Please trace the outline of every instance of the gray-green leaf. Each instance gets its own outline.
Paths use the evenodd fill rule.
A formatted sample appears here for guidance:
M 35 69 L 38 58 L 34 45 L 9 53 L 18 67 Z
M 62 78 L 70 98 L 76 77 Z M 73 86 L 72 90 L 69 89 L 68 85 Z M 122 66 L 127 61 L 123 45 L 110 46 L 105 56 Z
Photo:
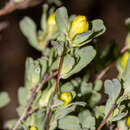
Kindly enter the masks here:
M 64 55 L 63 63 L 61 69 L 61 76 L 63 79 L 64 75 L 65 75 L 71 70 L 75 63 L 75 59 L 71 56 L 69 54 L 65 56 Z
M 94 33 L 94 37 L 97 37 L 104 33 L 106 29 L 102 20 L 100 19 L 95 19 L 97 20 L 93 20 L 92 23 L 92 30 L 95 34 Z
M 101 90 L 102 86 L 102 81 L 101 80 L 97 80 L 94 87 L 94 90 L 99 91 Z
M 79 117 L 80 123 L 81 123 L 83 128 L 87 128 L 90 129 L 95 126 L 95 119 L 88 110 L 83 110 L 85 111 L 80 112 Z
M 72 106 L 68 107 L 64 107 L 60 109 L 57 109 L 55 115 L 55 119 L 58 119 L 56 120 L 63 118 L 67 115 L 75 110 L 76 106 Z
M 79 122 L 80 123 L 78 118 L 74 116 L 67 116 L 59 120 L 58 125 L 59 128 L 65 130 L 81 130 L 80 126 Z
M 45 4 L 43 6 L 43 13 L 41 19 L 41 27 L 44 33 L 45 31 L 46 33 L 47 27 L 47 14 L 48 6 L 49 5 Z
M 126 112 L 122 113 L 120 113 L 114 117 L 113 116 L 112 121 L 116 121 L 120 120 L 125 117 L 128 113 Z
M 105 83 L 105 93 L 109 95 L 109 98 L 105 107 L 105 115 L 107 115 L 111 108 L 116 102 L 117 99 L 119 95 L 121 90 L 121 86 L 120 82 L 116 79 L 111 80 L 113 81 L 109 80 L 106 80 Z
M 74 87 L 71 82 L 69 82 L 65 83 L 63 86 L 62 84 L 61 91 L 62 92 L 70 92 L 74 90 Z
M 27 17 L 24 17 L 20 22 L 20 28 L 22 32 L 28 40 L 30 45 L 36 49 L 40 51 L 42 48 L 41 49 L 39 42 L 38 44 L 37 33 L 36 26 L 34 22 L 31 18 Z
M 10 99 L 7 92 L 0 92 L 0 108 L 6 106 L 10 101 Z
M 20 87 L 18 90 L 18 100 L 20 105 L 25 106 L 26 106 L 28 97 L 28 89 L 24 87 Z
M 60 32 L 67 33 L 68 31 L 68 16 L 67 9 L 64 7 L 60 7 L 62 8 L 58 8 L 56 12 L 56 23 L 58 27 L 58 29 Z
M 77 73 L 83 69 L 85 67 L 92 61 L 96 54 L 96 53 L 95 49 L 91 46 L 86 46 L 88 47 L 84 47 L 78 50 L 77 54 L 80 58 L 79 63 L 78 61 L 77 65 L 75 65 L 71 71 L 65 75 L 65 74 L 61 77 L 64 79 L 65 79 L 76 73 Z
M 13 120 L 10 120 L 5 123 L 5 127 L 9 129 L 10 130 L 13 128 L 17 121 L 16 119 L 11 119 Z

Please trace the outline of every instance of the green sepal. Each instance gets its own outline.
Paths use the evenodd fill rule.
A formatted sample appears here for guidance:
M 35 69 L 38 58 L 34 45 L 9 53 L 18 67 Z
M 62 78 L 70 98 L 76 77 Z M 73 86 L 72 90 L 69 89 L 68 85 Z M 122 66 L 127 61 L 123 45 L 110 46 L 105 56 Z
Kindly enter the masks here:
M 72 41 L 72 46 L 75 47 L 79 47 L 84 45 L 88 43 L 92 40 L 91 37 L 93 33 L 92 31 L 88 31 L 80 34 L 77 34 Z

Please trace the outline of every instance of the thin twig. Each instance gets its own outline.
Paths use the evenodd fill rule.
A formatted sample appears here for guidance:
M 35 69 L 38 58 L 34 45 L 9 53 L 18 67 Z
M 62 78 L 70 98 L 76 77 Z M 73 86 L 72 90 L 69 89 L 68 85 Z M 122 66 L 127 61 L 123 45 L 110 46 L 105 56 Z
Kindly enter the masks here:
M 60 78 L 60 74 L 61 68 L 63 61 L 63 56 L 61 56 L 60 59 L 60 63 L 59 64 L 57 77 L 55 90 L 54 93 L 54 97 L 56 94 L 59 86 Z
M 17 122 L 13 129 L 14 130 L 16 130 L 24 119 L 26 118 L 28 114 L 28 110 L 29 110 L 33 101 L 35 97 L 39 91 L 40 89 L 41 91 L 41 89 L 46 82 L 58 74 L 58 71 L 55 72 L 51 75 L 44 79 L 43 80 L 41 83 L 42 84 L 38 84 L 40 85 L 35 89 L 34 89 L 30 98 L 29 99 L 28 104 L 24 112 Z
M 111 64 L 108 66 L 102 71 L 98 74 L 95 81 L 93 82 L 96 83 L 96 81 L 102 79 L 103 77 L 106 73 L 111 67 L 113 64 Z
M 125 46 L 121 49 L 120 53 L 121 55 L 129 49 L 127 48 L 129 47 Z
M 5 29 L 8 25 L 9 23 L 6 21 L 2 21 L 4 22 L 0 22 L 0 32 Z
M 109 65 L 102 71 L 96 76 L 96 80 L 93 82 L 96 83 L 96 81 L 102 79 L 103 77 L 108 71 L 116 62 L 117 61 L 114 61 Z M 126 47 L 124 47 L 121 49 L 119 57 L 117 59 L 125 52 L 129 49 L 125 46 Z
M 58 68 L 58 72 L 57 76 L 56 85 L 54 92 L 54 97 L 57 93 L 58 87 L 59 87 L 60 77 L 60 72 L 63 61 L 63 56 L 60 57 L 60 62 Z M 47 115 L 46 122 L 46 126 L 45 130 L 49 130 L 49 126 L 50 116 L 52 110 L 51 109 L 54 102 L 53 99 L 50 105 L 49 111 Z
M 11 13 L 12 12 L 18 9 L 24 9 L 30 7 L 35 6 L 41 3 L 43 1 L 41 0 L 37 0 L 31 4 L 30 1 L 32 0 L 24 0 L 24 1 L 19 3 L 15 2 L 13 1 L 15 0 L 9 0 L 9 2 L 5 5 L 6 6 L 1 9 L 0 10 L 0 16 Z
M 28 116 L 40 109 L 40 107 L 36 107 L 38 108 L 32 109 L 32 108 L 28 111 L 27 116 Z
M 107 115 L 104 119 L 100 124 L 98 128 L 97 129 L 97 130 L 101 130 L 101 129 L 104 125 L 108 119 L 112 112 L 115 108 L 117 105 L 115 103 L 111 108 Z

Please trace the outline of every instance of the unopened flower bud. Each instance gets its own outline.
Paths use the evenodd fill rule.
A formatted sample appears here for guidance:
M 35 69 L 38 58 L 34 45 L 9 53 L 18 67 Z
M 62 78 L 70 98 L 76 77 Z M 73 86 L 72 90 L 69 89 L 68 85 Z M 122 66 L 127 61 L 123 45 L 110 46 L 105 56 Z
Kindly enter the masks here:
M 129 128 L 130 126 L 130 116 L 129 116 L 126 121 L 126 124 Z
M 78 34 L 88 31 L 89 25 L 85 16 L 79 16 L 75 17 L 72 21 L 72 22 L 70 26 L 69 33 L 69 37 L 72 38 L 77 34 Z
M 125 69 L 128 59 L 129 57 L 130 59 L 130 53 L 128 51 L 124 53 L 121 59 L 121 63 L 124 70 Z
M 65 105 L 69 104 L 72 100 L 72 96 L 70 92 L 65 92 L 60 95 L 60 99 L 65 102 L 64 105 Z
M 48 18 L 47 24 L 48 32 L 49 33 L 53 34 L 52 33 L 56 30 L 56 20 L 55 19 L 56 13 L 54 13 L 50 14 L 50 16 Z
M 38 129 L 34 126 L 31 126 L 29 130 L 36 130 Z

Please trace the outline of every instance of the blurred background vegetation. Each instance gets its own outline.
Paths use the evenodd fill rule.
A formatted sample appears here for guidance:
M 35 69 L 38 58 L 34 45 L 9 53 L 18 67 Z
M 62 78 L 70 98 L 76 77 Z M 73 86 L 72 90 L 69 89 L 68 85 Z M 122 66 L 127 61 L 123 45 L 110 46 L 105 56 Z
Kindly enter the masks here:
M 23 85 L 24 77 L 24 66 L 26 57 L 29 56 L 36 58 L 40 56 L 40 53 L 38 52 L 29 45 L 28 42 L 22 34 L 19 29 L 19 21 L 25 16 L 29 16 L 34 19 L 38 26 L 39 28 L 40 22 L 40 17 L 42 13 L 42 4 L 35 7 L 22 10 L 19 10 L 7 15 L 3 16 L 0 17 L 0 25 L 1 25 L 3 21 L 7 21 L 8 26 L 4 29 L 0 29 L 0 91 L 6 91 L 8 92 L 10 97 L 11 97 L 11 101 L 9 105 L 1 109 L 0 110 L 0 130 L 2 130 L 3 124 L 6 120 L 17 117 L 16 110 L 14 109 L 18 106 L 17 97 L 17 88 Z M 127 31 L 124 25 L 124 22 L 127 17 L 130 17 L 130 0 L 64 0 L 63 2 L 66 7 L 68 8 L 69 14 L 79 14 L 86 15 L 89 21 L 90 20 L 98 18 L 104 19 L 103 20 L 106 26 L 107 30 L 104 35 L 100 37 L 100 46 L 102 51 L 105 46 L 109 41 L 115 39 L 120 48 L 123 46 Z M 116 76 L 117 73 L 115 68 L 113 66 L 112 71 L 111 71 L 107 73 L 104 78 L 109 77 L 109 79 L 111 79 Z M 0 0 L 0 9 L 4 6 L 7 1 L 8 0 Z

